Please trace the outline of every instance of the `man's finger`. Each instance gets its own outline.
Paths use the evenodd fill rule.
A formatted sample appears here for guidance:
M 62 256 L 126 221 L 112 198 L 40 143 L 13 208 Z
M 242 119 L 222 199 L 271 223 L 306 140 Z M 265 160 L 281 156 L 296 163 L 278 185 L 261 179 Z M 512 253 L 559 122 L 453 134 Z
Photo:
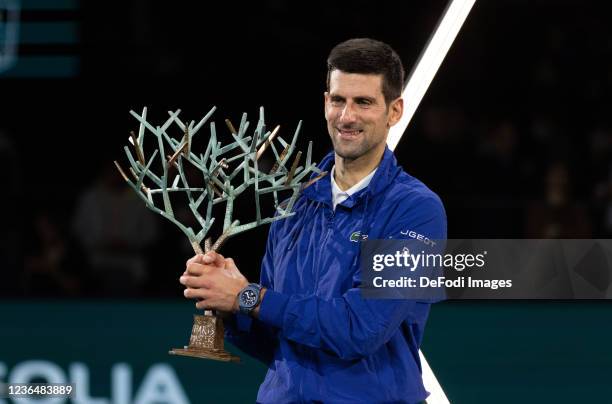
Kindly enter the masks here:
M 203 265 L 195 263 L 191 264 L 187 267 L 187 274 L 195 276 L 199 276 L 209 274 L 213 271 L 217 269 L 216 267 L 209 265 Z
M 226 258 L 225 261 L 224 271 L 224 275 L 228 276 L 228 277 L 236 279 L 237 278 L 236 273 L 236 271 L 232 268 L 236 268 L 233 259 L 229 258 Z
M 197 298 L 197 294 L 196 289 L 192 288 L 185 288 L 183 293 L 186 298 Z
M 207 304 L 205 300 L 201 300 L 197 302 L 196 303 L 195 305 L 197 309 L 206 309 L 208 308 Z
M 210 288 L 211 284 L 210 280 L 207 279 L 202 277 L 197 277 L 186 275 L 188 276 L 182 276 L 179 278 L 179 282 L 183 285 L 192 288 Z
M 219 267 L 224 267 L 225 263 L 224 257 L 220 254 L 214 251 L 208 251 L 203 257 L 203 263 Z
M 237 270 L 237 267 L 233 259 L 231 258 L 225 258 L 225 266 L 228 268 L 236 268 Z
M 210 299 L 202 300 L 196 302 L 196 308 L 199 309 L 214 309 L 215 307 L 215 300 L 211 298 Z
M 186 263 L 186 267 L 193 263 L 203 264 L 204 263 L 203 261 L 204 255 L 202 254 L 196 254 L 196 255 L 189 259 Z
M 204 270 L 204 265 L 196 263 L 192 263 L 187 266 L 187 267 L 185 272 L 189 275 L 197 276 L 202 274 Z
M 231 278 L 238 279 L 244 278 L 242 274 L 239 270 L 234 261 L 232 258 L 229 258 L 225 259 L 225 268 Z
M 202 288 L 193 288 L 189 287 L 184 290 L 184 295 L 186 298 L 193 299 L 205 300 L 210 298 L 211 297 L 211 293 L 208 289 Z

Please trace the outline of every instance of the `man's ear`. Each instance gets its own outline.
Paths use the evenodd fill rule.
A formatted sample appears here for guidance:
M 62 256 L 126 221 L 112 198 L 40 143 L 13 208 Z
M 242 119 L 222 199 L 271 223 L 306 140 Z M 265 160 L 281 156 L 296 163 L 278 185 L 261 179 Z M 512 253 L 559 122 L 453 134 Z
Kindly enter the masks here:
M 388 128 L 394 125 L 401 119 L 403 112 L 403 106 L 404 108 L 403 98 L 400 97 L 391 102 L 389 109 L 390 111 L 388 119 Z

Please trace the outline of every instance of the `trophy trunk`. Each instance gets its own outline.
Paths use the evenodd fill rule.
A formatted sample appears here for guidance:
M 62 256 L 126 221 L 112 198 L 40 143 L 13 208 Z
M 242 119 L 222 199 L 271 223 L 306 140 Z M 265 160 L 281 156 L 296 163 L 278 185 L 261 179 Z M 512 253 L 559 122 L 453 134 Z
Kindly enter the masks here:
M 182 348 L 175 348 L 168 352 L 172 355 L 179 355 L 230 362 L 239 362 L 240 358 L 231 354 L 224 349 L 224 328 L 222 319 L 211 312 L 207 310 L 204 315 L 194 315 L 194 320 L 189 345 Z

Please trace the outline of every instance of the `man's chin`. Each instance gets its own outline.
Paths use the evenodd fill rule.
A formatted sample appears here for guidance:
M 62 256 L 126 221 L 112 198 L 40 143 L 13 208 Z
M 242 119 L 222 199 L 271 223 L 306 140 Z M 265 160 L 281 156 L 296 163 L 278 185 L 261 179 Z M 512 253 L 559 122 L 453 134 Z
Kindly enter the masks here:
M 360 157 L 364 154 L 361 150 L 352 150 L 340 147 L 336 147 L 334 151 L 336 155 L 344 159 L 353 160 L 355 160 Z
M 347 147 L 345 145 L 334 143 L 334 151 L 337 156 L 344 159 L 353 161 L 373 153 L 377 153 L 377 146 L 373 146 L 361 144 L 350 145 L 354 147 Z

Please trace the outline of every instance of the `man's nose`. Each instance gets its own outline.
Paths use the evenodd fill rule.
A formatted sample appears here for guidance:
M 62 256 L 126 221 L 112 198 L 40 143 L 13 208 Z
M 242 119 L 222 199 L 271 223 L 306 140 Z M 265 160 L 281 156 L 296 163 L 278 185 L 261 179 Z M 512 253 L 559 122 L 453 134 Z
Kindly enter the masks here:
M 354 110 L 354 106 L 351 102 L 347 102 L 342 110 L 339 118 L 340 122 L 351 122 L 355 121 L 356 115 Z

